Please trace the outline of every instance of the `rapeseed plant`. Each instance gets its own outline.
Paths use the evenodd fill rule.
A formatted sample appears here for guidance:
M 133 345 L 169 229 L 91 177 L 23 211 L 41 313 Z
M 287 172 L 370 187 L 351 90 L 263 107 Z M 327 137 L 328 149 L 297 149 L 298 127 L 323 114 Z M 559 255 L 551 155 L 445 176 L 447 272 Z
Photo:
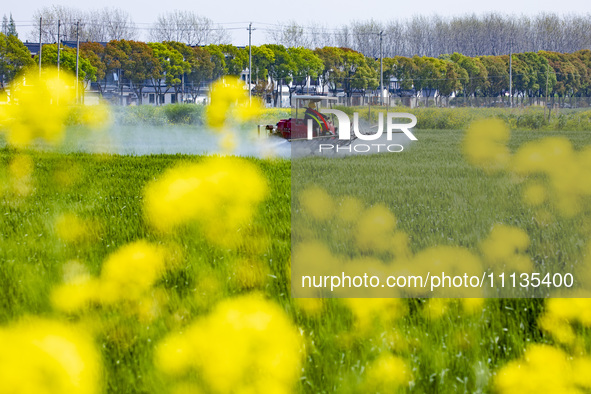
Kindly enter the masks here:
M 100 393 L 102 372 L 100 354 L 95 347 L 93 340 L 85 331 L 67 324 L 50 320 L 30 317 L 0 328 L 0 394 L 52 394 L 57 393 L 90 394 Z
M 100 277 L 94 278 L 82 271 L 77 275 L 67 275 L 66 282 L 56 288 L 52 294 L 52 302 L 57 309 L 67 312 L 75 312 L 83 309 L 90 304 L 112 305 L 120 302 L 124 302 L 139 305 L 150 300 L 151 288 L 163 273 L 165 269 L 165 252 L 161 247 L 155 246 L 143 241 L 138 241 L 124 246 L 108 257 L 103 265 Z
M 163 232 L 170 232 L 182 226 L 192 223 L 198 223 L 205 238 L 210 242 L 220 245 L 234 245 L 240 241 L 243 228 L 251 223 L 259 204 L 268 194 L 267 181 L 256 166 L 244 159 L 224 157 L 211 157 L 200 163 L 181 165 L 167 171 L 159 179 L 148 184 L 145 189 L 144 210 L 148 222 L 155 228 Z
M 41 76 L 34 72 L 23 74 L 12 83 L 11 103 L 3 107 L 0 116 L 0 123 L 5 133 L 9 144 L 18 147 L 24 147 L 29 145 L 35 140 L 39 138 L 50 144 L 55 144 L 61 142 L 64 133 L 66 120 L 75 98 L 75 80 L 70 74 L 62 72 L 58 77 L 57 70 L 47 68 Z
M 522 358 L 508 363 L 498 371 L 494 381 L 494 386 L 499 393 L 538 393 L 542 392 L 551 393 L 583 393 L 591 389 L 591 383 L 588 372 L 591 365 L 591 359 L 584 357 L 570 357 L 563 351 L 555 347 L 547 345 L 536 344 L 528 346 Z
M 496 224 L 493 228 L 487 238 L 480 243 L 480 249 L 487 264 L 492 268 L 504 269 L 510 271 L 527 272 L 531 272 L 533 268 L 533 264 L 530 258 L 524 252 L 528 249 L 530 242 L 529 237 L 526 232 L 518 228 L 500 224 Z
M 489 172 L 499 171 L 506 167 L 510 158 L 510 152 L 506 145 L 510 137 L 510 133 L 508 128 L 503 121 L 496 119 L 475 120 L 466 131 L 464 138 L 462 149 L 467 160 L 470 164 Z
M 261 115 L 263 111 L 263 106 L 258 98 L 249 99 L 245 85 L 237 77 L 227 76 L 213 83 L 210 90 L 210 103 L 207 108 L 206 113 L 206 123 L 211 129 L 221 133 L 220 146 L 225 153 L 232 153 L 236 146 L 235 130 L 245 123 L 255 119 Z
M 412 373 L 407 363 L 401 358 L 387 352 L 381 354 L 368 365 L 365 375 L 364 383 L 361 388 L 364 392 L 395 392 L 400 389 L 407 387 L 412 379 Z
M 303 338 L 279 306 L 257 294 L 251 294 L 220 302 L 210 314 L 195 321 L 181 332 L 168 335 L 156 348 L 155 357 L 156 366 L 164 373 L 176 379 L 185 376 L 191 371 L 196 371 L 209 391 L 219 393 L 288 393 L 292 391 L 301 371 Z

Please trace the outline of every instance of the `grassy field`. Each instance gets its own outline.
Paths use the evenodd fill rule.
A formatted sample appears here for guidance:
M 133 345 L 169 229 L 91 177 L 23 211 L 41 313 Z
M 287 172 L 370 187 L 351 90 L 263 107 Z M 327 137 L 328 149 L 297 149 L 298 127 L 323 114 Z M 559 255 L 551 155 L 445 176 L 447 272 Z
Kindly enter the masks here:
M 365 106 L 361 107 L 351 107 L 337 106 L 337 108 L 351 115 L 357 111 L 361 120 L 371 119 L 375 124 L 379 112 L 410 112 L 417 116 L 418 122 L 416 128 L 425 130 L 434 129 L 456 130 L 465 128 L 474 120 L 486 118 L 497 118 L 506 122 L 512 129 L 527 130 L 563 130 L 568 131 L 591 130 L 591 111 L 587 109 L 555 109 L 548 115 L 542 107 L 511 108 L 422 108 Z M 205 110 L 203 105 L 195 105 L 173 104 L 174 105 L 156 106 L 146 105 L 114 108 L 112 116 L 114 122 L 119 125 L 128 126 L 145 125 L 156 126 L 179 125 L 203 125 L 205 118 Z M 290 108 L 267 108 L 254 120 L 254 124 L 275 124 L 278 120 L 292 116 Z M 78 124 L 82 121 L 80 114 L 73 112 L 68 120 L 68 124 Z
M 303 185 L 321 185 L 336 196 L 357 195 L 367 204 L 384 203 L 396 216 L 399 228 L 408 233 L 413 252 L 435 245 L 458 245 L 473 249 L 497 221 L 525 229 L 533 242 L 528 250 L 535 264 L 553 265 L 582 259 L 584 245 L 580 231 L 588 225 L 584 215 L 554 220 L 540 226 L 540 212 L 521 203 L 520 188 L 507 173 L 489 175 L 467 164 L 460 151 L 461 131 L 421 130 L 416 132 L 419 141 L 404 153 L 328 160 L 314 157 L 299 162 L 296 173 L 291 174 L 291 161 L 248 159 L 260 169 L 270 184 L 270 196 L 262 203 L 246 238 L 255 244 L 263 238 L 269 241 L 258 247 L 243 245 L 235 250 L 208 243 L 198 229 L 190 228 L 164 237 L 147 224 L 142 210 L 145 184 L 159 177 L 166 169 L 182 162 L 200 163 L 205 158 L 197 156 L 165 155 L 134 157 L 25 151 L 33 161 L 32 191 L 27 197 L 17 197 L 7 190 L 0 197 L 0 325 L 8 325 L 26 315 L 36 315 L 90 326 L 102 358 L 104 390 L 113 393 L 158 393 L 178 389 L 178 381 L 163 374 L 154 364 L 155 346 L 171 333 L 183 330 L 190 323 L 210 313 L 221 300 L 256 291 L 280 306 L 301 335 L 305 346 L 302 367 L 296 389 L 300 392 L 489 392 L 494 389 L 496 372 L 510 361 L 522 357 L 527 347 L 534 343 L 548 343 L 574 356 L 588 353 L 591 337 L 584 323 L 575 327 L 579 348 L 565 345 L 540 327 L 540 317 L 546 308 L 546 300 L 498 299 L 476 301 L 411 299 L 405 300 L 294 300 L 289 293 L 291 175 L 297 192 Z M 157 312 L 144 318 L 121 307 L 94 306 L 76 314 L 59 311 L 51 302 L 52 290 L 61 284 L 71 261 L 78 261 L 92 276 L 98 276 L 107 257 L 117 249 L 136 240 L 146 240 L 176 250 L 176 261 L 153 287 L 161 302 Z M 83 236 L 70 236 L 59 225 L 69 213 L 88 224 Z M 509 143 L 512 150 L 531 140 L 559 134 L 558 132 L 514 132 Z M 578 149 L 591 143 L 591 135 L 581 132 L 562 132 Z M 0 168 L 3 172 L 20 152 L 4 147 L 0 151 Z M 183 377 L 205 392 L 216 392 L 202 383 L 202 377 L 194 371 Z M 246 267 L 256 273 L 249 276 L 237 262 L 246 254 L 254 260 Z M 195 358 L 207 359 L 208 355 L 194 354 Z M 339 175 L 330 172 L 338 167 Z
M 564 260 L 571 261 L 581 255 L 580 241 L 572 236 L 584 223 L 581 216 L 568 220 L 554 221 L 540 227 L 540 210 L 524 204 L 520 193 L 523 186 L 508 173 L 487 174 L 466 162 L 461 151 L 463 131 L 417 130 L 416 135 L 418 140 L 402 153 L 366 156 L 359 155 L 343 159 L 309 158 L 297 161 L 292 167 L 292 176 L 294 195 L 312 185 L 321 186 L 333 196 L 351 196 L 359 198 L 368 206 L 383 202 L 398 219 L 398 227 L 409 234 L 413 252 L 435 245 L 459 245 L 475 248 L 479 240 L 483 239 L 495 223 L 502 223 L 523 228 L 533 239 L 532 250 L 543 252 L 545 247 L 561 246 L 560 255 L 547 252 L 544 263 L 551 266 Z M 515 131 L 512 135 L 509 145 L 512 151 L 529 141 L 557 135 L 566 136 L 578 150 L 591 142 L 591 136 L 584 132 L 537 132 Z M 557 215 L 553 207 L 545 207 L 553 215 Z
M 572 131 L 591 130 L 591 111 L 587 109 L 564 109 L 552 110 L 550 114 L 546 113 L 542 107 L 508 108 L 439 108 L 435 107 L 427 108 L 392 107 L 388 108 L 375 106 L 369 107 L 342 107 L 337 107 L 350 115 L 354 112 L 358 112 L 360 119 L 372 119 L 375 123 L 379 112 L 408 112 L 414 114 L 418 120 L 416 128 L 428 130 L 430 129 L 449 130 L 463 129 L 469 126 L 474 120 L 494 118 L 500 119 L 508 124 L 512 130 L 538 130 L 553 131 L 557 130 Z

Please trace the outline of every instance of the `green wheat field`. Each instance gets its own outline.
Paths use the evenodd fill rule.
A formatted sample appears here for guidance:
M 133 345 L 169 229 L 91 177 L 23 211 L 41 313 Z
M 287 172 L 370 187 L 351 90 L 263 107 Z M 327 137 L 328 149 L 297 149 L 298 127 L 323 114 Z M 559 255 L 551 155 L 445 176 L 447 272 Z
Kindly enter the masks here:
M 397 218 L 399 228 L 407 232 L 413 252 L 435 245 L 458 245 L 474 250 L 496 222 L 525 229 L 532 241 L 527 251 L 535 264 L 560 264 L 581 259 L 586 246 L 581 234 L 589 223 L 584 215 L 554 219 L 540 226 L 539 212 L 521 202 L 520 185 L 507 173 L 488 174 L 468 164 L 461 153 L 462 130 L 416 130 L 419 141 L 403 153 L 331 159 L 309 158 L 303 165 L 314 169 L 303 179 L 291 179 L 291 161 L 284 159 L 247 159 L 263 173 L 269 185 L 268 197 L 259 205 L 249 233 L 253 242 L 264 237 L 267 242 L 250 251 L 248 243 L 234 249 L 208 243 L 197 228 L 187 228 L 164 238 L 146 222 L 143 212 L 144 187 L 179 163 L 202 163 L 205 157 L 177 155 L 128 156 L 24 151 L 32 160 L 31 194 L 18 199 L 5 187 L 0 195 L 0 328 L 31 315 L 90 327 L 101 361 L 101 389 L 109 393 L 226 392 L 210 385 L 198 367 L 183 374 L 184 387 L 176 386 L 178 379 L 161 371 L 155 363 L 156 346 L 170 333 L 183 331 L 188 325 L 213 312 L 220 301 L 255 292 L 279 306 L 302 338 L 301 367 L 297 372 L 296 392 L 330 393 L 389 392 L 511 392 L 498 377 L 499 371 L 522 358 L 531 345 L 541 345 L 538 364 L 562 365 L 591 351 L 591 337 L 588 321 L 565 318 L 575 338 L 571 342 L 540 325 L 548 306 L 544 299 L 490 299 L 469 303 L 458 300 L 425 299 L 383 300 L 298 300 L 290 297 L 290 227 L 291 181 L 301 185 L 328 185 L 342 195 L 356 195 L 369 205 L 383 202 Z M 77 314 L 60 311 L 52 302 L 52 291 L 63 283 L 74 261 L 92 276 L 99 276 L 104 262 L 117 249 L 138 240 L 175 246 L 176 260 L 152 286 L 161 301 L 155 313 L 131 313 L 123 306 L 94 305 Z M 577 150 L 591 143 L 591 134 L 581 131 L 513 131 L 508 146 L 513 151 L 528 141 L 559 135 L 568 138 Z M 543 368 L 525 363 L 521 379 L 531 386 L 550 379 L 547 387 L 573 388 L 582 392 L 591 388 L 573 377 L 549 377 Z M 23 152 L 6 147 L 0 148 L 0 166 L 3 183 L 7 184 L 6 170 L 14 158 Z M 339 159 L 346 182 L 321 169 Z M 252 275 L 234 264 L 244 255 L 253 256 Z M 387 173 L 391 182 L 380 187 L 371 178 L 377 172 Z M 289 386 L 268 392 L 290 392 Z M 209 359 L 205 354 L 190 354 L 195 358 Z M 228 392 L 247 392 L 236 386 Z M 568 363 L 571 372 L 579 368 Z M 561 353 L 543 352 L 552 348 Z

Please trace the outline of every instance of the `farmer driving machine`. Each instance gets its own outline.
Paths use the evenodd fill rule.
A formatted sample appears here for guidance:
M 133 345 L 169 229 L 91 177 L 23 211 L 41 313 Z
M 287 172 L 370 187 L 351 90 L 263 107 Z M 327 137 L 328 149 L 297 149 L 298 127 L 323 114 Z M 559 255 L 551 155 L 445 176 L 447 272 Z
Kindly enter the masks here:
M 291 117 L 288 119 L 282 119 L 275 125 L 267 125 L 266 129 L 270 135 L 276 135 L 298 145 L 305 145 L 315 150 L 320 143 L 327 142 L 341 146 L 349 145 L 355 139 L 354 135 L 350 138 L 341 140 L 339 138 L 338 127 L 335 126 L 335 116 L 332 114 L 323 114 L 320 108 L 332 108 L 332 104 L 338 99 L 334 97 L 307 95 L 293 95 L 291 100 L 292 104 L 291 109 Z M 309 136 L 308 131 L 309 124 L 311 124 L 311 136 Z

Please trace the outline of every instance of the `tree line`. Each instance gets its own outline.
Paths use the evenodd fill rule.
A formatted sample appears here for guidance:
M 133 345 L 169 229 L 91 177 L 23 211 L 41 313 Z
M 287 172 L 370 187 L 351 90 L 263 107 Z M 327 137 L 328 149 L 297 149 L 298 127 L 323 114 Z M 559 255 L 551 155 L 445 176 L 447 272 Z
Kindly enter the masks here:
M 61 39 L 68 41 L 74 41 L 78 37 L 81 41 L 100 42 L 107 42 L 113 40 L 137 40 L 143 37 L 142 30 L 148 30 L 148 39 L 155 42 L 178 41 L 190 45 L 201 45 L 227 43 L 231 41 L 228 31 L 215 23 L 210 19 L 190 11 L 183 11 L 175 10 L 159 14 L 155 22 L 148 27 L 140 27 L 134 21 L 130 13 L 118 8 L 107 8 L 97 9 L 86 12 L 76 8 L 59 5 L 52 5 L 37 9 L 33 14 L 32 23 L 36 27 L 29 32 L 28 39 L 33 42 L 39 41 L 40 34 L 43 42 L 57 43 L 58 31 L 58 21 L 60 25 L 59 34 Z
M 456 52 L 469 56 L 504 55 L 512 53 L 547 51 L 571 53 L 583 49 L 591 49 L 591 13 L 562 15 L 544 12 L 531 16 L 491 12 L 450 17 L 443 17 L 438 15 L 422 16 L 381 22 L 373 20 L 353 21 L 338 28 L 311 23 L 306 25 L 294 21 L 257 25 L 258 33 L 265 32 L 267 42 L 291 47 L 320 48 L 328 46 L 351 48 L 367 56 L 376 58 L 380 56 L 380 41 L 383 56 L 428 56 L 433 57 Z M 129 12 L 116 8 L 105 8 L 85 12 L 73 7 L 54 5 L 34 10 L 32 23 L 37 26 L 42 17 L 41 33 L 43 42 L 57 42 L 57 20 L 62 22 L 62 37 L 66 40 L 76 40 L 76 22 L 80 22 L 79 36 L 82 41 L 139 40 L 147 39 L 155 42 L 176 41 L 191 45 L 228 44 L 232 42 L 228 30 L 210 19 L 190 11 L 173 10 L 159 14 L 154 22 L 145 27 L 135 23 Z M 30 31 L 28 39 L 33 42 L 39 40 L 39 28 Z
M 415 95 L 422 91 L 426 97 L 437 91 L 436 101 L 454 96 L 475 97 L 507 97 L 510 87 L 510 72 L 512 76 L 511 94 L 518 100 L 525 101 L 549 95 L 563 101 L 568 98 L 591 96 L 591 50 L 585 49 L 570 54 L 548 51 L 513 53 L 510 66 L 509 55 L 483 56 L 468 56 L 456 52 L 435 57 L 423 56 L 396 56 L 383 58 L 384 87 L 396 95 Z M 143 88 L 151 85 L 159 95 L 170 91 L 184 94 L 194 99 L 201 93 L 201 87 L 224 75 L 240 76 L 249 66 L 249 49 L 222 43 L 203 46 L 190 46 L 177 41 L 154 42 L 148 43 L 124 39 L 110 41 L 105 45 L 94 42 L 80 43 L 80 79 L 87 82 L 95 82 L 100 93 L 104 92 L 108 74 L 116 74 L 119 81 L 130 87 L 141 99 Z M 253 93 L 263 96 L 277 96 L 282 86 L 289 85 L 292 90 L 305 90 L 310 80 L 335 95 L 341 92 L 346 95 L 377 93 L 380 86 L 380 60 L 349 48 L 339 47 L 326 47 L 311 49 L 300 47 L 287 47 L 277 44 L 266 44 L 252 47 L 252 71 Z M 0 33 L 0 79 L 3 88 L 22 68 L 38 63 L 38 58 L 32 59 L 27 49 L 16 36 Z M 43 45 L 42 65 L 57 65 L 57 44 Z M 63 48 L 60 67 L 75 72 L 75 49 Z
M 571 53 L 583 49 L 591 49 L 591 14 L 563 15 L 552 13 L 542 13 L 532 16 L 504 14 L 493 12 L 478 15 L 474 14 L 451 17 L 431 16 L 415 16 L 409 19 L 381 22 L 373 20 L 365 21 L 353 21 L 337 29 L 316 24 L 306 25 L 291 21 L 267 28 L 267 41 L 288 46 L 300 46 L 311 48 L 330 46 L 345 47 L 358 51 L 367 56 L 376 58 L 380 56 L 380 32 L 381 34 L 383 56 L 426 56 L 435 57 L 456 52 L 469 56 L 504 55 L 514 53 L 546 51 Z

